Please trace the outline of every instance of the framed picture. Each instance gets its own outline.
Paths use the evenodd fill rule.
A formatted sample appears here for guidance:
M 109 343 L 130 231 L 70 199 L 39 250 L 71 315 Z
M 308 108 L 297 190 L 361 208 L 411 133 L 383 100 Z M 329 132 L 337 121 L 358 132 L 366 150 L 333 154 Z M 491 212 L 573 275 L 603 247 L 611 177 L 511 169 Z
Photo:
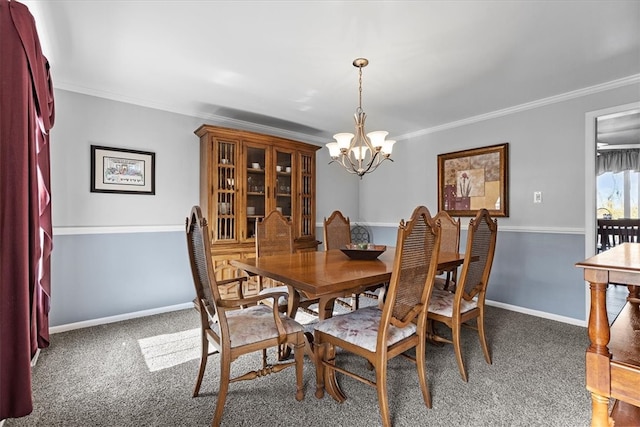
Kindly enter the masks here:
M 130 194 L 142 194 L 155 195 L 155 153 L 127 149 L 98 146 L 91 145 L 91 192 Z
M 502 144 L 448 153 L 438 155 L 438 206 L 440 210 L 445 210 L 452 216 L 475 216 L 480 208 L 486 208 L 493 217 L 508 217 L 508 143 Z

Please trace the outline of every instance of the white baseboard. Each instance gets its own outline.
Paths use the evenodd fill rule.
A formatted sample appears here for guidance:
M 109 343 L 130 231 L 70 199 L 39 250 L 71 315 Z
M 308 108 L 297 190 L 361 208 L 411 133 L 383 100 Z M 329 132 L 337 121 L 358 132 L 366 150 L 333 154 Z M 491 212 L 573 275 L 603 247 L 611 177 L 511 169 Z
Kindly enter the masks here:
M 83 328 L 105 324 L 142 317 L 185 309 L 192 308 L 194 304 L 190 302 L 181 304 L 119 315 L 95 319 L 52 327 L 48 330 L 52 334 Z M 486 304 L 492 306 L 539 317 L 579 326 L 586 327 L 587 325 L 586 321 L 581 321 L 576 319 L 521 307 L 489 300 L 486 300 Z
M 31 366 L 32 368 L 36 366 L 41 349 L 39 347 L 36 351 L 35 355 L 32 357 L 31 362 Z M 0 426 L 1 427 L 1 423 Z
M 193 302 L 157 308 L 119 315 L 72 323 L 58 326 L 50 327 L 49 333 L 52 334 L 83 328 L 105 324 L 142 317 L 190 308 L 193 308 Z
M 586 327 L 587 323 L 586 321 L 558 315 L 550 313 L 526 308 L 490 300 L 485 300 L 485 303 L 490 306 L 494 306 L 500 308 L 521 313 L 535 316 L 578 326 Z

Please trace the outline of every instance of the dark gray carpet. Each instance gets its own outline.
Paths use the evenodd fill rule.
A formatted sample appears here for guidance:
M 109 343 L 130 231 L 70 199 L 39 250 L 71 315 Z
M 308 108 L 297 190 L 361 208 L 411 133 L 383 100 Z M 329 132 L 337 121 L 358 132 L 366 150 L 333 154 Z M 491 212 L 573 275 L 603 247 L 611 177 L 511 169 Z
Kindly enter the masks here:
M 210 357 L 200 396 L 192 399 L 191 394 L 197 372 L 198 359 L 181 361 L 198 354 L 197 315 L 193 309 L 174 312 L 51 335 L 51 347 L 42 351 L 33 373 L 34 412 L 24 418 L 7 420 L 5 426 L 208 426 L 211 422 L 217 391 L 218 355 Z M 474 330 L 463 331 L 464 357 L 470 380 L 464 384 L 459 375 L 452 346 L 427 347 L 428 378 L 434 407 L 428 410 L 423 403 L 414 364 L 401 357 L 391 360 L 388 372 L 390 409 L 394 426 L 588 426 L 590 421 L 590 397 L 584 386 L 584 360 L 588 339 L 586 329 L 489 306 L 487 321 L 488 338 L 493 357 L 493 365 L 486 365 Z M 305 359 L 306 398 L 301 402 L 295 401 L 295 381 L 293 369 L 255 380 L 231 384 L 223 419 L 223 426 L 380 426 L 375 389 L 349 378 L 338 377 L 348 400 L 340 405 L 326 395 L 321 401 L 315 398 L 315 371 L 311 362 Z M 260 355 L 242 357 L 232 365 L 232 373 L 243 373 L 249 366 L 259 367 Z M 364 373 L 368 372 L 362 360 L 345 355 L 338 361 Z

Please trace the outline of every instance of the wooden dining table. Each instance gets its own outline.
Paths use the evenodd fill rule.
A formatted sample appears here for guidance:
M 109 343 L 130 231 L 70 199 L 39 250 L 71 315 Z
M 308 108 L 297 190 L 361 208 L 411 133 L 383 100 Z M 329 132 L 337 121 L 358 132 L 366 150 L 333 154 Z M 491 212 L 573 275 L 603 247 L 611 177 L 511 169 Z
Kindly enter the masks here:
M 360 260 L 352 259 L 338 249 L 267 256 L 249 259 L 231 261 L 232 265 L 249 273 L 264 276 L 285 283 L 291 296 L 296 292 L 310 299 L 319 299 L 318 312 L 320 320 L 332 317 L 335 299 L 361 292 L 370 286 L 389 282 L 392 274 L 396 247 L 388 247 L 376 260 Z M 458 253 L 440 252 L 438 259 L 438 270 L 450 269 L 463 263 L 465 255 Z M 314 364 L 318 363 L 314 352 L 313 335 L 306 332 L 305 352 Z M 336 389 L 335 376 L 326 375 L 325 382 L 326 389 Z M 293 298 L 288 298 L 288 316 L 295 317 Z
M 290 295 L 297 292 L 310 299 L 319 299 L 318 312 L 320 320 L 332 317 L 335 299 L 364 291 L 369 286 L 389 282 L 393 269 L 395 247 L 388 247 L 376 260 L 363 260 L 351 259 L 339 249 L 268 256 L 250 259 L 232 260 L 231 264 L 237 268 L 253 274 L 273 279 L 288 285 Z M 444 270 L 461 265 L 464 259 L 464 254 L 447 252 L 440 252 L 438 259 L 438 270 Z M 293 317 L 293 299 L 289 298 L 289 315 Z

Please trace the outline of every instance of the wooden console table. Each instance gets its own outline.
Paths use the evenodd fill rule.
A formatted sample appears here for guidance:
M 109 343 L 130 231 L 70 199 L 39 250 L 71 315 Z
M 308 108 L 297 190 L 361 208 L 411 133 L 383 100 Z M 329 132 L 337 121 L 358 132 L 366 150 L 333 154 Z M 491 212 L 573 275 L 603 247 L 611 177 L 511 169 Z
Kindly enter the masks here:
M 584 268 L 584 279 L 590 283 L 590 294 L 591 300 L 588 327 L 590 345 L 586 352 L 586 387 L 592 394 L 592 426 L 640 426 L 640 243 L 624 243 L 576 264 L 577 267 Z M 629 296 L 624 308 L 610 327 L 607 316 L 606 303 L 606 290 L 608 283 L 625 284 L 629 287 Z M 608 410 L 610 398 L 615 400 L 611 413 Z

